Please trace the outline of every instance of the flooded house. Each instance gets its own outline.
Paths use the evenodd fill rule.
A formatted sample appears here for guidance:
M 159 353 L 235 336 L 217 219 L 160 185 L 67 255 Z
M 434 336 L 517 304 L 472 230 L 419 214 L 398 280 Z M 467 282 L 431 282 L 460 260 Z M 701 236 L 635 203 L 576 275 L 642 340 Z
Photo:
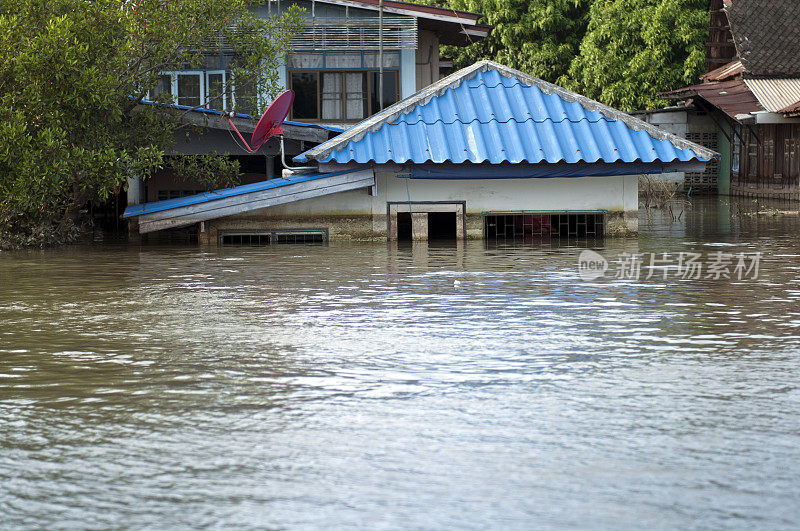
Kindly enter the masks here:
M 296 92 L 295 103 L 283 127 L 285 150 L 288 158 L 324 141 L 439 79 L 439 48 L 442 44 L 465 45 L 486 37 L 491 28 L 478 23 L 481 14 L 388 0 L 269 0 L 252 8 L 258 16 L 265 18 L 277 15 L 295 4 L 305 9 L 304 29 L 293 38 L 291 50 L 277 74 L 280 85 Z M 258 94 L 245 82 L 239 82 L 232 73 L 235 55 L 223 50 L 203 54 L 202 64 L 196 67 L 164 71 L 148 98 L 153 102 L 160 93 L 169 93 L 191 130 L 177 133 L 171 156 L 202 154 L 212 151 L 229 154 L 239 162 L 242 175 L 241 184 L 250 184 L 281 175 L 280 147 L 277 139 L 272 139 L 255 155 L 240 147 L 226 116 L 235 108 L 234 124 L 243 133 L 253 132 L 258 111 L 271 101 L 270 94 Z M 164 169 L 145 181 L 133 178 L 129 182 L 127 201 L 129 205 L 191 196 L 202 190 L 200 183 L 176 179 L 170 169 Z
M 720 159 L 702 176 L 687 173 L 686 184 L 727 195 L 778 198 L 800 200 L 800 24 L 800 4 L 795 0 L 711 0 L 709 43 L 707 47 L 706 72 L 699 84 L 680 88 L 660 94 L 665 98 L 675 100 L 679 106 L 649 113 L 648 120 L 686 130 L 686 136 L 720 152 Z
M 337 239 L 407 240 L 482 238 L 490 240 L 526 240 L 591 237 L 638 231 L 638 177 L 642 174 L 701 170 L 716 153 L 612 108 L 526 74 L 491 61 L 481 61 L 433 83 L 293 158 L 303 169 L 277 178 L 219 191 L 129 206 L 124 215 L 136 219 L 141 233 L 186 226 L 197 227 L 199 241 L 209 244 L 260 244 Z

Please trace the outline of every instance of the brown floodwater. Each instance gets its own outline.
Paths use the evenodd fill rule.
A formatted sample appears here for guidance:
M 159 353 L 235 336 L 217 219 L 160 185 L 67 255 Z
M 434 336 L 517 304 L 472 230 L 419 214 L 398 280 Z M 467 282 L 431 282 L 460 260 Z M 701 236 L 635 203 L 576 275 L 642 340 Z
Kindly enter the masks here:
M 384 243 L 206 249 L 189 246 L 100 244 L 39 251 L 0 253 L 0 528 L 165 528 L 206 527 L 267 528 L 363 527 L 368 528 L 731 528 L 796 529 L 800 524 L 800 226 L 798 217 L 747 216 L 727 201 L 699 201 L 676 220 L 661 212 L 642 217 L 640 237 L 573 244 L 487 246 L 483 243 L 393 246 Z M 762 253 L 757 278 L 683 279 L 661 269 L 651 277 L 580 279 L 576 263 L 587 245 L 611 261 L 626 254 L 647 253 Z

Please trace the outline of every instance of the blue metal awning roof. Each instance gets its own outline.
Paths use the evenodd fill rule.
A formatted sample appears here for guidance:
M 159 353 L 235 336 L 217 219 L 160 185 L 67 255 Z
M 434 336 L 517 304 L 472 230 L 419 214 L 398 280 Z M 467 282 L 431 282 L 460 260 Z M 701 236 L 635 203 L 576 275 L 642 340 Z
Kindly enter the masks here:
M 184 197 L 127 206 L 122 218 L 138 216 L 214 201 L 226 198 L 290 185 L 350 173 L 354 170 L 346 170 L 332 173 L 311 173 L 295 175 L 290 178 L 279 178 L 223 189 L 216 190 Z
M 242 214 L 276 206 L 338 193 L 367 188 L 375 185 L 375 176 L 372 168 L 354 168 L 346 171 L 322 174 L 317 173 L 297 175 L 287 179 L 276 179 L 169 200 L 129 206 L 124 213 L 125 218 L 136 217 L 138 229 L 141 234 L 160 230 L 183 227 L 204 221 Z
M 455 73 L 295 158 L 297 162 L 313 161 L 342 163 L 465 163 L 634 163 L 706 161 L 717 155 L 713 151 L 670 134 L 631 116 L 569 91 L 490 61 L 483 61 Z

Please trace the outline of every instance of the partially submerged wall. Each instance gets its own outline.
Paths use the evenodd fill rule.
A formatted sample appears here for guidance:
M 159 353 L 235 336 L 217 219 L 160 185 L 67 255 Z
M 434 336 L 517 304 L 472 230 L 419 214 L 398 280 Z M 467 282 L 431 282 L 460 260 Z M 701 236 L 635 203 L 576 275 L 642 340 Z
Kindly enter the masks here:
M 483 238 L 483 214 L 491 212 L 605 212 L 608 235 L 638 232 L 638 176 L 583 177 L 523 179 L 462 179 L 442 180 L 410 179 L 398 177 L 396 172 L 378 170 L 376 174 L 376 188 L 356 190 L 300 201 L 206 222 L 200 240 L 214 244 L 220 231 L 242 230 L 307 229 L 326 229 L 330 239 L 381 240 L 396 236 L 397 212 L 409 212 L 413 215 L 429 212 L 455 212 L 459 228 L 458 237 Z M 425 239 L 416 228 L 414 238 Z

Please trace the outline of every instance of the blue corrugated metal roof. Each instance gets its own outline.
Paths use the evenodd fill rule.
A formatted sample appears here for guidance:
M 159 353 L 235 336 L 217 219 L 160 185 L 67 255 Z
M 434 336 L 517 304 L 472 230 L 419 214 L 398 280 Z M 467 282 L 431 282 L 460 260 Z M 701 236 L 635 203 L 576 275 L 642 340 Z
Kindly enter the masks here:
M 476 163 L 565 163 L 662 162 L 708 160 L 716 154 L 703 147 L 678 138 L 635 118 L 535 78 L 489 61 L 483 61 L 458 72 L 398 103 L 340 135 L 296 157 L 296 161 L 379 163 L 471 162 Z
M 128 206 L 123 214 L 124 218 L 132 217 L 197 204 L 204 203 L 238 195 L 260 191 L 333 176 L 352 172 L 352 169 L 343 171 L 330 173 L 312 173 L 295 175 L 290 178 L 279 178 L 223 189 L 172 199 L 132 205 Z

